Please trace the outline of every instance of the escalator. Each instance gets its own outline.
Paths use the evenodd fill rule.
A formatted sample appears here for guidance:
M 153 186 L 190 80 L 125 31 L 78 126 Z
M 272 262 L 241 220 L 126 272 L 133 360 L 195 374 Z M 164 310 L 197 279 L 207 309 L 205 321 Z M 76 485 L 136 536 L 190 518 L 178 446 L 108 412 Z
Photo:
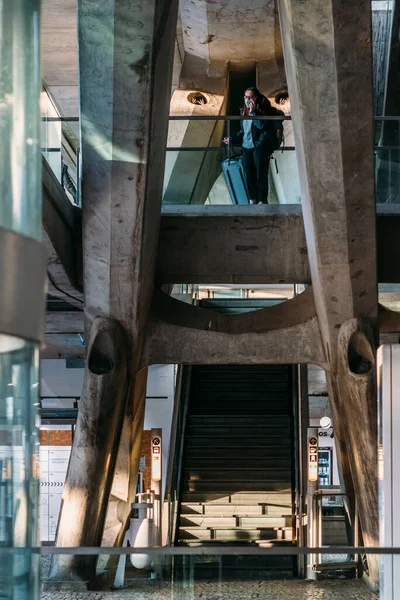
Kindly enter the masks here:
M 292 545 L 294 538 L 294 431 L 292 379 L 293 367 L 286 365 L 219 365 L 191 367 L 191 375 L 186 401 L 179 488 L 175 544 L 189 546 L 254 545 Z M 196 565 L 196 576 L 210 576 L 223 563 L 223 571 L 231 577 L 287 578 L 295 575 L 295 562 L 291 556 L 220 556 L 218 564 L 215 557 Z

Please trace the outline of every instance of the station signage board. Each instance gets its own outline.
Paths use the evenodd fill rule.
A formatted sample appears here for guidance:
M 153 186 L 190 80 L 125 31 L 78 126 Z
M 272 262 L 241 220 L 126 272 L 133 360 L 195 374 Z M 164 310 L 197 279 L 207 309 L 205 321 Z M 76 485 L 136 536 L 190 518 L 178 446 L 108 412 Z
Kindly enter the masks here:
M 318 437 L 314 435 L 310 435 L 308 439 L 308 464 L 309 462 L 308 470 L 308 477 L 309 481 L 314 482 L 318 481 Z
M 161 481 L 162 473 L 162 440 L 160 435 L 154 435 L 152 438 L 151 454 L 152 468 L 152 481 Z

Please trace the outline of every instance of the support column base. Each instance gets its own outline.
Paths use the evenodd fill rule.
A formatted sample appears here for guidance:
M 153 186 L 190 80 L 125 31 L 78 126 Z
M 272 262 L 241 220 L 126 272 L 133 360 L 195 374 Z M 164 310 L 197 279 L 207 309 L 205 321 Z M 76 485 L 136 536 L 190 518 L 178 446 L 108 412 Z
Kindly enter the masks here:
M 374 592 L 379 592 L 380 587 L 378 582 L 374 581 L 372 581 L 370 577 L 365 573 L 363 573 L 362 579 L 363 581 L 370 590 Z

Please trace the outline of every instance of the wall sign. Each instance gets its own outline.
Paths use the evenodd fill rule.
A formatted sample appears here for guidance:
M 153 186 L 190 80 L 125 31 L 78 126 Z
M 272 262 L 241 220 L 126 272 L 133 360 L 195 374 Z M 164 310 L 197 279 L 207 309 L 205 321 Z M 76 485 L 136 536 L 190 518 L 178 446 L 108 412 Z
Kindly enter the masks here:
M 311 435 L 308 440 L 309 453 L 308 454 L 309 462 L 308 477 L 309 481 L 314 482 L 318 481 L 318 440 L 317 436 Z
M 162 451 L 161 436 L 157 435 L 152 437 L 152 449 L 151 453 L 152 465 L 152 480 L 157 481 L 161 481 L 162 467 L 161 468 L 162 458 Z

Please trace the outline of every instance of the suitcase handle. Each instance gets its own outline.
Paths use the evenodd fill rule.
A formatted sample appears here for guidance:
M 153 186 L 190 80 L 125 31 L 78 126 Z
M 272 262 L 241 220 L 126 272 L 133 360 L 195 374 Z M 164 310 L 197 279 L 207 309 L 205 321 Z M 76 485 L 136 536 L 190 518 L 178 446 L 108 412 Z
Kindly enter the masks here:
M 231 138 L 229 138 L 229 143 L 227 144 L 225 144 L 224 143 L 226 156 L 229 161 L 234 158 L 241 155 L 235 155 L 234 152 L 234 147 L 231 141 Z
M 231 140 L 229 137 L 229 141 L 228 144 L 225 144 L 224 142 L 225 151 L 227 158 L 230 162 L 231 156 L 230 148 L 231 144 Z

